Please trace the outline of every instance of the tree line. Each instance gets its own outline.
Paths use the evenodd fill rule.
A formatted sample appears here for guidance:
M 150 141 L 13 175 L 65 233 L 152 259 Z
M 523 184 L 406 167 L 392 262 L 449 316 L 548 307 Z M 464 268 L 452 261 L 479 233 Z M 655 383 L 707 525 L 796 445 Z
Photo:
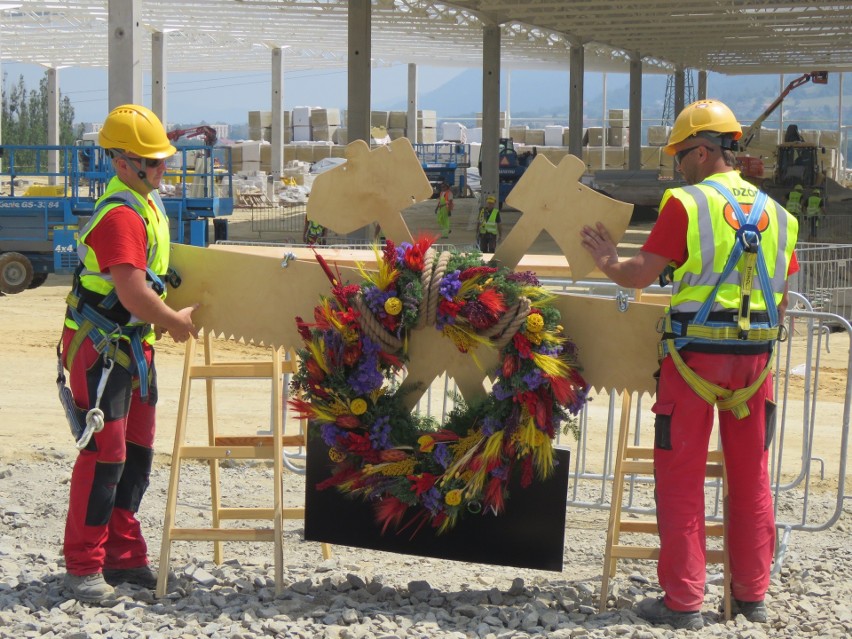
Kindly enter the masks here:
M 22 74 L 16 83 L 10 85 L 3 91 L 2 112 L 2 145 L 46 145 L 48 141 L 48 81 L 46 72 L 44 77 L 40 79 L 38 89 L 28 89 Z M 82 125 L 74 126 L 74 109 L 69 98 L 60 94 L 59 105 L 59 145 L 72 145 L 82 135 Z M 33 170 L 35 159 L 35 152 L 21 152 L 15 154 L 15 165 L 18 170 Z M 46 154 L 40 154 L 41 170 L 46 168 Z M 6 74 L 3 73 L 3 86 L 6 87 Z

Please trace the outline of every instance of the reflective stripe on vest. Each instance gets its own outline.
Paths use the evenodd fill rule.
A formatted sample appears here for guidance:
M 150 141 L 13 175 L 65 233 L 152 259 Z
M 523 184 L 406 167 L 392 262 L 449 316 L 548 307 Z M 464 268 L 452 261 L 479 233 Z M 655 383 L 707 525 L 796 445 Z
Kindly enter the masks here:
M 491 210 L 490 215 L 486 218 L 484 214 L 485 210 L 482 211 L 479 229 L 481 234 L 489 233 L 490 234 L 497 235 L 498 230 L 497 221 L 496 221 L 499 214 L 499 210 L 495 208 Z
M 688 215 L 687 244 L 687 260 L 675 270 L 671 308 L 673 312 L 697 312 L 717 283 L 736 240 L 735 229 L 726 219 L 727 202 L 710 186 L 701 184 L 670 190 L 670 195 L 682 203 Z M 772 303 L 777 306 L 783 296 L 787 272 L 797 236 L 798 221 L 773 201 L 768 200 L 765 208 L 768 225 L 761 232 L 761 243 L 772 288 Z M 710 311 L 735 310 L 740 306 L 741 273 L 736 268 L 721 285 Z M 715 175 L 710 178 L 727 186 L 745 209 L 753 202 L 757 193 L 754 187 L 740 178 L 734 171 Z M 766 301 L 759 282 L 755 282 L 751 300 L 751 310 L 756 311 L 767 310 Z
M 145 223 L 147 246 L 147 268 L 156 275 L 164 276 L 168 269 L 170 236 L 168 219 L 165 213 L 165 208 L 158 194 L 154 190 L 148 195 L 155 206 L 150 205 L 147 199 L 129 188 L 116 177 L 112 177 L 105 192 L 95 205 L 94 214 L 82 229 L 78 242 L 78 252 L 82 265 L 78 284 L 85 289 L 101 295 L 109 295 L 115 288 L 110 274 L 100 272 L 99 263 L 94 251 L 86 242 L 86 238 L 100 221 L 113 209 L 120 206 L 127 206 L 136 212 Z M 144 325 L 142 321 L 132 317 L 127 326 Z M 72 328 L 78 328 L 75 322 L 66 319 L 66 325 Z M 145 337 L 146 341 L 153 342 L 153 330 Z M 166 294 L 165 289 L 160 297 L 165 298 Z
M 786 206 L 787 211 L 793 214 L 797 214 L 801 213 L 802 209 L 801 205 L 802 193 L 801 191 L 794 191 L 790 193 Z

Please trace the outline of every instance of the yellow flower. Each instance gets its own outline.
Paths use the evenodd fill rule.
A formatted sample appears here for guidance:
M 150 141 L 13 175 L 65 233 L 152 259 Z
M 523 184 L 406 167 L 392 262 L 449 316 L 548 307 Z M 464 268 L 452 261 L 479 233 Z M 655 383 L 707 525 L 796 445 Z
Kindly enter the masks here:
M 540 333 L 536 333 L 526 332 L 525 336 L 532 344 L 536 345 L 540 345 L 542 341 L 542 336 Z
M 346 458 L 345 454 L 335 449 L 329 449 L 328 453 L 329 457 L 333 462 L 338 463 L 342 461 Z
M 528 332 L 532 333 L 536 333 L 541 332 L 544 328 L 544 319 L 539 313 L 534 313 L 527 316 L 526 321 L 526 328 Z
M 353 415 L 361 415 L 365 413 L 367 409 L 367 403 L 364 399 L 360 398 L 356 398 L 351 401 L 350 405 L 350 409 Z
M 428 435 L 422 435 L 417 441 L 420 446 L 420 452 L 430 453 L 434 449 L 435 443 L 434 439 Z
M 387 313 L 392 316 L 400 315 L 403 306 L 401 300 L 397 297 L 389 297 L 384 304 L 384 308 Z
M 450 506 L 456 506 L 460 504 L 462 499 L 462 491 L 459 489 L 455 489 L 448 492 L 445 496 L 445 503 Z

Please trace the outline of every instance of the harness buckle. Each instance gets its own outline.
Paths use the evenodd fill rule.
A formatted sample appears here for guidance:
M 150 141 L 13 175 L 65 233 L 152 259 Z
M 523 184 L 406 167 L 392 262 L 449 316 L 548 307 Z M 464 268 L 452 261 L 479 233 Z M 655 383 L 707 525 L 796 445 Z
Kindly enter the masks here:
M 777 338 L 776 338 L 778 342 L 783 342 L 787 341 L 788 337 L 788 332 L 786 324 L 780 324 L 778 327 L 778 334 Z
M 165 280 L 171 288 L 179 288 L 182 283 L 182 279 L 174 268 L 169 267 L 165 276 Z

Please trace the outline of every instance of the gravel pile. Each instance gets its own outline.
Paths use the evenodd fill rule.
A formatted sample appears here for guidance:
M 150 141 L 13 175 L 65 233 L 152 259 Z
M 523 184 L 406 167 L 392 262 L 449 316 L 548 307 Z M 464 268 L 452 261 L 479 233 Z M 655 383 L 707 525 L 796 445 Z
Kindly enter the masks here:
M 615 637 L 638 639 L 689 636 L 761 639 L 765 637 L 852 637 L 852 564 L 849 551 L 848 514 L 828 532 L 793 533 L 785 562 L 768 595 L 769 624 L 751 624 L 742 617 L 726 623 L 717 610 L 723 594 L 717 578 L 707 586 L 703 631 L 693 632 L 650 626 L 630 612 L 633 602 L 658 593 L 653 562 L 619 562 L 606 613 L 597 613 L 607 513 L 569 509 L 565 545 L 565 565 L 562 574 L 419 558 L 335 546 L 333 558 L 323 561 L 319 544 L 302 540 L 301 521 L 290 521 L 285 524 L 285 592 L 275 595 L 271 544 L 225 544 L 225 563 L 213 564 L 211 542 L 174 542 L 172 549 L 170 594 L 159 601 L 151 592 L 128 586 L 118 587 L 116 599 L 102 606 L 84 605 L 64 597 L 61 546 L 72 456 L 69 451 L 44 447 L 29 460 L 0 462 L 0 637 L 127 638 L 254 637 L 352 639 L 432 638 Z M 224 505 L 269 505 L 261 498 L 271 494 L 271 468 L 261 464 L 242 464 L 223 470 Z M 202 465 L 186 464 L 182 470 L 179 525 L 204 526 L 209 519 L 209 473 Z M 140 516 L 149 541 L 152 561 L 158 561 L 168 475 L 168 467 L 159 459 Z M 303 478 L 289 474 L 284 492 L 290 505 L 302 503 Z

